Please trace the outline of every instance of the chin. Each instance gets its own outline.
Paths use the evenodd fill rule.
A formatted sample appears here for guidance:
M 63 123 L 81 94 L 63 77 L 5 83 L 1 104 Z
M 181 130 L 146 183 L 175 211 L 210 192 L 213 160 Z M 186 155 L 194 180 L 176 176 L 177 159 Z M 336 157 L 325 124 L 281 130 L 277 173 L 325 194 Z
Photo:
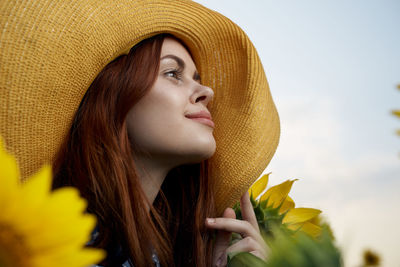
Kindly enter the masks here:
M 188 152 L 185 157 L 185 158 L 189 160 L 190 161 L 186 163 L 198 163 L 202 161 L 206 160 L 210 158 L 214 155 L 216 148 L 216 144 L 214 139 L 212 139 L 212 141 L 205 143 L 201 144 L 198 146 L 191 149 L 191 151 L 186 151 Z
M 214 154 L 216 150 L 216 144 L 214 139 L 208 144 L 203 146 L 201 150 L 201 153 L 199 153 L 201 158 L 201 161 L 204 160 L 211 158 Z
M 216 148 L 215 150 L 215 145 L 214 147 L 206 151 L 204 151 L 204 153 L 202 155 L 202 160 L 205 160 L 210 158 L 214 155 Z

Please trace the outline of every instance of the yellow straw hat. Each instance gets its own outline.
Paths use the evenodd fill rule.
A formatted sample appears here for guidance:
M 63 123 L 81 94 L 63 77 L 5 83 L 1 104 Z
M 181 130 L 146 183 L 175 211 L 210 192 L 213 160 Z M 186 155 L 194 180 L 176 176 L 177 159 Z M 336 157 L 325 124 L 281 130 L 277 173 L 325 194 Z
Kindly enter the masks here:
M 219 215 L 227 206 L 232 206 L 259 176 L 269 163 L 277 147 L 280 131 L 278 114 L 270 94 L 268 83 L 256 50 L 246 35 L 238 26 L 222 15 L 192 1 L 162 0 L 135 1 L 129 0 L 28 0 L 22 1 L 9 0 L 2 2 L 0 8 L 0 134 L 5 140 L 7 149 L 18 158 L 23 180 L 44 164 L 51 162 L 68 131 L 75 113 L 87 89 L 97 75 L 107 64 L 142 40 L 160 33 L 171 33 L 184 42 L 191 52 L 204 84 L 214 89 L 215 95 L 210 107 L 216 127 L 214 133 L 217 144 L 217 151 L 210 161 L 212 178 L 215 182 L 217 208 Z

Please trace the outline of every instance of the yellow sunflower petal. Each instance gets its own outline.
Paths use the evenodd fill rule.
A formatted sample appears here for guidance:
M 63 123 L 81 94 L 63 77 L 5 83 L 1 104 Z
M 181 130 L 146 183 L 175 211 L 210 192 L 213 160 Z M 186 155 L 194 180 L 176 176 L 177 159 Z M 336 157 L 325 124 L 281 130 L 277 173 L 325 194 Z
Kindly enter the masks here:
M 1 183 L 0 189 L 0 198 L 2 197 L 1 196 L 5 196 L 7 194 L 11 191 L 15 190 L 19 183 L 19 169 L 16 161 L 12 155 L 8 154 L 3 145 L 3 141 L 0 137 L 0 185 Z
M 308 221 L 319 215 L 321 212 L 321 210 L 309 208 L 295 208 L 288 211 L 288 212 L 283 219 L 282 223 L 291 224 L 299 223 Z
M 8 266 L 50 267 L 55 266 L 84 267 L 98 262 L 105 256 L 104 251 L 83 248 L 90 238 L 90 234 L 96 223 L 95 216 L 84 213 L 87 205 L 85 200 L 80 198 L 78 190 L 74 188 L 64 188 L 51 192 L 51 170 L 49 166 L 45 167 L 23 184 L 19 183 L 18 167 L 13 157 L 7 154 L 0 143 L 0 226 L 0 237 L 7 237 L 7 243 L 0 242 L 0 251 L 6 251 L 7 255 L 12 255 L 5 260 L 13 261 Z
M 86 267 L 94 263 L 98 263 L 104 258 L 105 254 L 105 252 L 101 250 L 88 249 L 84 249 L 84 250 L 77 251 L 77 253 L 75 253 L 73 258 L 70 258 L 70 260 L 69 264 L 65 264 L 65 267 L 73 266 L 82 267 Z
M 289 224 L 288 223 L 287 228 L 291 230 L 296 231 L 300 230 L 300 229 L 303 225 L 305 223 L 297 223 L 293 224 Z
M 320 216 L 316 216 L 310 220 L 308 221 L 311 223 L 317 225 L 322 225 L 321 220 L 322 222 L 322 217 Z
M 46 204 L 44 208 L 51 210 L 56 209 L 60 210 L 60 216 L 68 216 L 75 217 L 75 213 L 76 214 L 84 212 L 87 206 L 87 201 L 79 196 L 79 192 L 76 188 L 70 187 L 65 187 L 58 189 L 53 192 L 50 197 L 50 201 Z M 74 202 L 74 205 L 69 204 Z
M 270 173 L 264 175 L 260 178 L 252 185 L 248 191 L 250 196 L 251 195 L 253 194 L 253 198 L 255 199 L 266 189 L 268 182 Z
M 264 200 L 269 199 L 269 205 L 273 204 L 273 208 L 275 208 L 279 206 L 286 198 L 291 189 L 292 185 L 296 180 L 288 180 L 278 185 L 274 186 L 270 188 L 260 197 L 260 201 Z
M 48 198 L 50 194 L 51 172 L 50 166 L 46 166 L 42 168 L 25 182 L 21 184 L 18 190 L 18 202 L 8 204 L 11 206 L 16 206 L 8 208 L 11 212 L 13 209 L 16 213 L 12 214 L 16 220 L 24 220 L 24 218 L 35 217 L 38 219 L 36 220 L 31 220 L 32 222 L 25 224 L 19 225 L 20 229 L 24 231 L 29 231 L 30 228 L 40 227 L 41 220 L 47 218 L 40 215 L 43 209 L 43 205 L 47 205 L 45 204 L 48 203 Z M 24 210 L 24 214 L 20 212 L 21 209 Z
M 289 210 L 294 208 L 295 206 L 294 200 L 289 196 L 287 196 L 283 202 L 282 206 L 281 206 L 279 211 L 280 211 L 281 214 L 284 213 Z
M 316 237 L 317 237 L 321 234 L 322 228 L 319 226 L 310 222 L 305 222 L 301 228 L 300 230 L 306 233 L 315 238 Z
M 25 204 L 30 206 L 32 210 L 39 207 L 42 204 L 46 202 L 47 198 L 50 194 L 51 184 L 52 178 L 51 171 L 51 167 L 47 165 L 43 167 L 35 174 L 26 181 L 21 187 L 21 196 L 26 202 Z
M 36 249 L 34 250 L 39 252 L 44 250 L 48 253 L 61 249 L 62 250 L 66 249 L 69 247 L 79 247 L 83 244 L 86 244 L 90 239 L 90 234 L 95 225 L 95 220 L 94 216 L 84 216 L 78 220 L 74 220 L 69 223 L 75 227 L 64 227 L 61 232 L 59 229 L 61 222 L 44 222 L 44 226 L 50 230 L 42 233 L 32 233 L 30 240 L 36 244 L 30 244 Z M 55 233 L 57 234 L 55 239 Z
M 37 241 L 37 247 L 42 247 L 51 242 L 52 245 L 63 243 L 70 243 L 74 241 L 73 243 L 86 243 L 88 240 L 91 232 L 95 225 L 95 220 L 94 216 L 87 214 L 82 214 L 86 207 L 86 201 L 80 198 L 78 192 L 73 188 L 61 188 L 63 189 L 56 190 L 43 208 L 42 213 L 44 218 L 48 218 L 49 216 L 53 216 L 52 220 L 42 221 L 38 220 L 40 223 L 45 224 L 47 228 L 56 230 L 61 225 L 69 224 L 75 227 L 65 227 L 62 232 L 59 233 L 56 242 L 51 234 L 51 231 L 48 232 L 48 235 L 44 233 L 40 234 L 40 241 Z
M 304 223 L 299 223 L 291 224 L 287 225 L 287 228 L 294 231 L 301 231 L 315 238 L 318 237 L 321 233 L 322 232 L 322 228 L 321 227 L 310 222 L 302 222 Z

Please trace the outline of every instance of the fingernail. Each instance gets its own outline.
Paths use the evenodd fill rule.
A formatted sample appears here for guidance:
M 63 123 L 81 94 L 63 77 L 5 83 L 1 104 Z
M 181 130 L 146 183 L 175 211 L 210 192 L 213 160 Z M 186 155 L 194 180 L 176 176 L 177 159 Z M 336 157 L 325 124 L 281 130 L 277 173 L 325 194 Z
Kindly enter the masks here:
M 212 224 L 216 222 L 215 218 L 206 218 L 207 223 Z

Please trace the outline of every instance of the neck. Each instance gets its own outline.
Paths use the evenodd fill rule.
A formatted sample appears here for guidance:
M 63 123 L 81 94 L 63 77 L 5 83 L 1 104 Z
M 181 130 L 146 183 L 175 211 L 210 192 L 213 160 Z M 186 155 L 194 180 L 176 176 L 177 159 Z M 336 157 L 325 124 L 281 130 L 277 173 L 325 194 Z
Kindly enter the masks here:
M 166 164 L 163 164 L 158 161 L 151 158 L 145 157 L 138 157 L 136 161 L 137 165 L 138 173 L 140 182 L 143 190 L 151 206 L 154 201 L 159 191 L 164 180 L 168 173 L 172 168 L 172 167 Z M 146 207 L 148 211 L 151 207 Z

